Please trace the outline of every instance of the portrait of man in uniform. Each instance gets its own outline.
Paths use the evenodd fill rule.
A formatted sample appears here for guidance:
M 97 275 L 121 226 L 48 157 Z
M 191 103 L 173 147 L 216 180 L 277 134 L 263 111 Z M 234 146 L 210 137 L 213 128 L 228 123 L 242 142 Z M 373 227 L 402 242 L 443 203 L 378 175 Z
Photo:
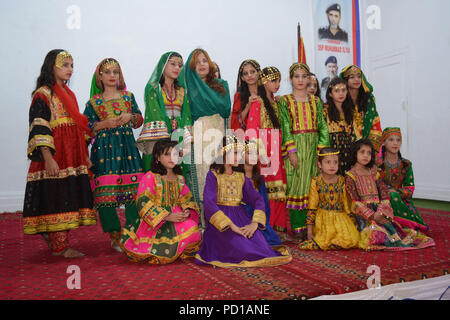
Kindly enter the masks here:
M 320 40 L 325 39 L 338 40 L 348 42 L 348 36 L 347 32 L 340 28 L 339 25 L 341 18 L 341 6 L 338 4 L 333 4 L 327 8 L 326 12 L 329 24 L 327 27 L 320 28 L 318 31 L 319 38 Z
M 337 58 L 334 56 L 329 56 L 325 62 L 325 65 L 327 76 L 322 79 L 321 84 L 321 91 L 325 93 L 327 89 L 329 84 L 332 79 L 338 76 L 338 69 Z

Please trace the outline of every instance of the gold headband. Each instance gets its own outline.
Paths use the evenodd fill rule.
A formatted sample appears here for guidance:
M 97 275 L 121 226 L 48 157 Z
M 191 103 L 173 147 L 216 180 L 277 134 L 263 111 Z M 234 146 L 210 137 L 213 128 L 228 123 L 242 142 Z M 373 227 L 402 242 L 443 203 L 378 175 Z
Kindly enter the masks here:
M 355 66 L 353 66 L 344 71 L 343 76 L 345 78 L 349 77 L 351 75 L 361 74 L 361 70 L 357 67 Z
M 243 61 L 239 70 L 240 75 L 241 74 L 245 65 L 249 64 L 253 66 L 258 72 L 261 70 L 260 66 L 258 62 L 252 59 L 248 59 L 244 61 Z
M 294 73 L 294 72 L 301 68 L 302 69 L 306 71 L 309 76 L 310 74 L 310 70 L 308 66 L 306 64 L 302 63 L 295 63 L 290 67 L 289 72 L 291 79 Z
M 226 145 L 221 149 L 222 153 L 223 154 L 224 154 L 234 148 L 237 150 L 242 149 L 240 150 L 244 151 L 246 147 L 245 144 L 238 140 L 236 136 L 226 136 Z
M 104 70 L 114 67 L 116 67 L 120 68 L 119 64 L 118 63 L 115 59 L 109 58 L 108 57 L 102 64 L 100 68 L 99 73 L 102 74 Z
M 326 153 L 320 154 L 320 151 L 316 154 L 320 157 L 334 155 L 339 155 L 340 152 L 339 151 Z
M 262 85 L 268 82 L 269 81 L 273 81 L 277 79 L 280 79 L 281 81 L 281 74 L 279 70 L 275 67 L 267 67 L 265 68 L 259 72 L 259 77 L 258 81 L 259 85 Z
M 55 62 L 55 66 L 58 68 L 62 68 L 64 64 L 65 59 L 69 58 L 73 59 L 71 55 L 71 54 L 66 51 L 61 51 L 56 57 Z

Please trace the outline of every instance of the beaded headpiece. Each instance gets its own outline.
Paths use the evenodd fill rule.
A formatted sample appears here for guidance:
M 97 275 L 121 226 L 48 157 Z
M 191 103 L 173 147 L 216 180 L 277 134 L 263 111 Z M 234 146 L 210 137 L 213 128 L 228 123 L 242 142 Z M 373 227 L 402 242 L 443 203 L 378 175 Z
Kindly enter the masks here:
M 106 70 L 113 67 L 116 67 L 120 69 L 120 67 L 117 61 L 118 60 L 116 60 L 112 58 L 106 58 L 101 64 L 99 70 L 99 74 L 101 74 Z
M 225 146 L 222 147 L 222 154 L 224 154 L 234 148 L 239 151 L 244 151 L 246 147 L 244 143 L 243 143 L 234 135 L 227 135 L 226 138 L 226 142 Z
M 248 64 L 252 65 L 258 72 L 262 69 L 261 68 L 259 64 L 256 60 L 250 59 L 248 59 L 242 62 L 239 70 L 239 74 L 242 74 L 244 66 Z
M 309 67 L 304 63 L 296 63 L 292 64 L 289 70 L 290 78 L 292 78 L 295 71 L 299 70 L 297 69 L 302 69 L 306 71 L 308 75 L 311 73 Z
M 267 67 L 260 71 L 259 74 L 258 83 L 259 85 L 263 85 L 269 81 L 272 81 L 277 79 L 281 79 L 281 74 L 279 70 L 275 67 L 271 66 L 272 67 Z
M 382 134 L 381 143 L 382 145 L 390 136 L 394 135 L 398 135 L 401 139 L 402 135 L 400 129 L 401 128 L 395 127 L 388 127 L 384 129 Z
M 333 155 L 339 155 L 340 153 L 339 151 L 324 153 L 320 153 L 320 151 L 316 154 L 321 157 Z
M 361 70 L 356 66 L 352 65 L 343 70 L 343 77 L 346 78 L 347 78 L 351 75 L 361 74 Z
M 58 68 L 62 68 L 65 60 L 66 59 L 68 58 L 73 59 L 71 55 L 71 54 L 66 51 L 61 51 L 56 57 L 55 62 L 55 66 Z

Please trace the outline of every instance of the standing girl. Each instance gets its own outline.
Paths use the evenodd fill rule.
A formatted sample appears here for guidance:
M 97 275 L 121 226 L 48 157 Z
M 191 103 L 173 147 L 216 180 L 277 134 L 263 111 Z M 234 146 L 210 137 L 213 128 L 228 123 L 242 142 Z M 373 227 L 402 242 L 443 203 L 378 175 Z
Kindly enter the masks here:
M 336 77 L 331 80 L 326 92 L 327 105 L 324 108 L 324 114 L 328 127 L 330 139 L 330 145 L 340 151 L 340 165 L 338 174 L 345 175 L 345 171 L 350 170 L 349 162 L 350 150 L 352 142 L 360 138 L 361 128 L 359 127 L 360 121 L 360 113 L 355 111 L 355 107 L 348 93 L 346 82 L 342 78 Z
M 89 183 L 88 169 L 91 165 L 88 155 L 87 143 L 90 139 L 91 132 L 86 117 L 79 113 L 79 109 L 75 95 L 66 84 L 70 80 L 73 70 L 73 60 L 71 55 L 64 50 L 56 49 L 48 53 L 41 68 L 41 73 L 37 80 L 36 88 L 33 92 L 32 101 L 29 112 L 29 133 L 27 154 L 31 162 L 28 172 L 23 211 L 23 224 L 24 234 L 41 234 L 47 242 L 53 255 L 74 258 L 83 256 L 83 254 L 69 247 L 68 231 L 84 225 L 96 225 L 96 216 L 91 189 Z
M 310 73 L 310 78 L 307 85 L 307 93 L 313 95 L 317 97 L 321 100 L 321 91 L 320 87 L 319 82 L 316 75 L 314 73 Z
M 331 249 L 350 249 L 358 246 L 359 238 L 359 233 L 354 223 L 350 217 L 350 210 L 348 203 L 344 177 L 337 174 L 339 166 L 339 150 L 332 148 L 323 148 L 318 155 L 318 165 L 321 173 L 312 179 L 310 187 L 307 220 L 307 234 L 308 240 L 299 245 L 300 249 L 324 250 Z
M 380 141 L 382 133 L 379 115 L 376 108 L 375 99 L 372 85 L 367 80 L 364 74 L 360 68 L 354 65 L 350 65 L 343 69 L 339 76 L 339 77 L 344 79 L 347 83 L 350 96 L 355 106 L 355 110 L 360 113 L 358 128 L 360 131 L 359 136 L 370 139 L 374 146 L 376 152 L 378 152 L 380 148 Z
M 402 143 L 402 137 L 400 128 L 394 127 L 388 127 L 383 131 L 382 140 L 382 153 L 377 162 L 382 179 L 390 187 L 390 202 L 394 212 L 394 220 L 404 227 L 418 230 L 422 232 L 428 232 L 428 226 L 422 218 L 413 203 L 412 198 L 415 187 L 412 165 L 411 161 L 403 158 L 400 152 L 400 148 Z
M 250 179 L 245 177 L 244 173 L 232 171 L 238 166 L 244 146 L 233 136 L 228 136 L 223 138 L 223 144 L 217 161 L 211 165 L 211 169 L 208 173 L 204 191 L 204 203 L 206 223 L 206 228 L 203 235 L 203 241 L 200 249 L 196 255 L 196 262 L 201 265 L 206 264 L 221 267 L 252 267 L 273 266 L 288 263 L 293 259 L 285 247 L 280 247 L 275 250 L 270 247 L 260 230 L 265 228 L 266 221 L 264 201 L 260 194 L 256 191 Z M 242 201 L 250 206 L 255 210 L 251 217 L 246 213 L 244 207 L 240 205 Z
M 290 219 L 292 232 L 297 236 L 302 238 L 306 238 L 306 210 L 308 206 L 308 196 L 311 179 L 316 176 L 318 171 L 316 157 L 318 150 L 329 145 L 329 139 L 328 128 L 324 118 L 322 105 L 319 98 L 312 95 L 307 94 L 306 87 L 309 79 L 310 71 L 308 65 L 301 63 L 294 63 L 290 68 L 290 77 L 293 88 L 293 92 L 291 94 L 281 97 L 278 103 L 279 108 L 283 142 L 285 148 L 288 155 L 285 164 L 287 179 L 287 207 L 290 211 Z
M 135 145 L 133 130 L 140 127 L 143 121 L 141 114 L 133 94 L 125 89 L 125 83 L 119 63 L 114 58 L 106 58 L 99 63 L 93 76 L 91 87 L 91 98 L 86 104 L 84 114 L 88 117 L 89 125 L 96 137 L 91 150 L 92 171 L 95 177 L 91 184 L 94 193 L 95 205 L 98 210 L 103 231 L 110 234 L 112 248 L 121 252 L 119 244 L 121 228 L 120 222 L 115 208 L 125 204 L 126 225 L 134 222 L 138 217 L 135 203 L 138 186 L 143 174 L 140 154 Z
M 231 123 L 231 129 L 236 130 L 241 129 L 245 131 L 247 127 L 247 122 L 251 104 L 258 99 L 259 95 L 258 84 L 259 73 L 261 69 L 259 64 L 256 60 L 248 59 L 241 63 L 238 73 L 237 86 L 236 84 L 237 91 L 234 96 L 234 100 Z
M 209 145 L 211 141 L 203 141 L 203 136 L 210 130 L 218 130 L 223 137 L 225 135 L 226 119 L 229 117 L 231 104 L 229 92 L 228 83 L 222 79 L 216 79 L 215 74 L 215 67 L 208 54 L 204 49 L 195 49 L 188 58 L 179 79 L 180 83 L 186 83 L 187 89 L 187 94 L 190 104 L 193 124 L 194 140 L 196 136 L 200 139 L 194 143 L 194 151 L 191 158 L 195 164 L 200 201 L 202 201 L 204 184 L 210 164 L 209 159 L 203 159 L 204 151 Z
M 145 172 L 150 171 L 151 155 L 153 146 L 156 141 L 165 138 L 170 138 L 183 144 L 183 150 L 186 150 L 185 161 L 181 165 L 183 170 L 183 174 L 189 187 L 194 190 L 194 197 L 197 202 L 199 198 L 197 188 L 192 188 L 196 183 L 196 179 L 195 172 L 191 171 L 190 158 L 190 145 L 192 141 L 192 120 L 189 101 L 186 93 L 185 84 L 181 84 L 178 79 L 183 66 L 183 61 L 181 55 L 176 52 L 170 51 L 162 55 L 145 88 L 145 94 L 144 98 L 146 107 L 145 112 L 144 124 L 140 135 L 137 141 L 137 146 L 143 153 L 143 168 Z
M 278 69 L 274 67 L 266 67 L 260 73 L 259 78 L 258 95 L 255 101 L 252 101 L 247 124 L 247 130 L 250 136 L 253 129 L 261 145 L 271 161 L 267 164 L 260 163 L 259 168 L 266 182 L 271 212 L 270 223 L 276 231 L 283 232 L 287 232 L 287 223 L 288 213 L 286 209 L 286 193 L 287 183 L 286 174 L 282 157 L 282 135 L 278 112 L 278 106 L 274 99 L 274 95 L 280 87 L 281 75 Z
M 199 210 L 186 183 L 184 178 L 181 174 L 182 170 L 178 163 L 178 155 L 176 149 L 177 142 L 169 139 L 162 139 L 155 143 L 152 154 L 151 171 L 145 174 L 139 186 L 137 201 L 140 218 L 132 225 L 124 227 L 121 243 L 122 248 L 131 261 L 137 262 L 146 261 L 152 264 L 165 264 L 173 262 L 179 257 L 183 258 L 192 257 L 199 248 L 202 237 L 198 227 L 199 219 Z
M 375 162 L 375 154 L 372 142 L 368 139 L 361 139 L 352 144 L 352 155 L 351 162 L 352 168 L 346 172 L 345 182 L 347 191 L 352 201 L 352 212 L 357 216 L 358 228 L 360 231 L 360 241 L 358 245 L 360 248 L 368 250 L 381 250 L 383 249 L 394 250 L 418 249 L 435 245 L 434 240 L 424 235 L 418 231 L 402 227 L 394 218 L 393 212 L 390 202 L 390 194 L 389 189 L 384 182 L 374 166 Z

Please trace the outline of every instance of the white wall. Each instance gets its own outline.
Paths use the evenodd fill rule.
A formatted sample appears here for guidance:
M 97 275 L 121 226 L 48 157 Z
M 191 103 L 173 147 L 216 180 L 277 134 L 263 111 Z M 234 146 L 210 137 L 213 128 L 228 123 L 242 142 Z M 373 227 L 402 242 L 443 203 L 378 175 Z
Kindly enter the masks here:
M 450 1 L 444 0 L 413 1 L 409 0 L 361 0 L 361 16 L 366 17 L 366 8 L 371 5 L 378 5 L 381 15 L 381 29 L 369 30 L 362 18 L 363 58 L 363 69 L 367 71 L 368 78 L 373 85 L 382 127 L 393 126 L 400 126 L 404 137 L 401 151 L 403 156 L 411 160 L 413 164 L 416 188 L 415 197 L 420 198 L 450 201 L 450 142 L 450 100 L 447 96 L 450 92 L 450 63 L 449 59 L 450 45 L 450 21 L 447 16 L 450 11 Z
M 260 62 L 261 66 L 276 65 L 282 73 L 283 79 L 280 94 L 289 93 L 288 68 L 297 59 L 297 22 L 301 23 L 308 65 L 314 66 L 313 51 L 312 0 L 214 0 L 126 1 L 50 0 L 0 1 L 0 37 L 2 44 L 0 55 L 1 124 L 0 145 L 3 155 L 0 168 L 0 211 L 21 210 L 29 162 L 26 158 L 30 96 L 44 58 L 49 50 L 59 48 L 68 50 L 74 57 L 75 71 L 69 84 L 77 96 L 81 111 L 89 96 L 91 77 L 98 62 L 104 57 L 115 57 L 121 63 L 128 89 L 135 93 L 140 110 L 144 112 L 143 94 L 145 85 L 161 54 L 170 50 L 178 51 L 186 59 L 191 51 L 197 47 L 205 48 L 221 68 L 222 77 L 229 82 L 231 94 L 234 94 L 238 67 L 244 59 L 253 58 Z M 418 195 L 433 199 L 450 200 L 450 171 L 445 169 L 450 155 L 450 149 L 446 148 L 436 152 L 437 147 L 448 146 L 449 101 L 440 94 L 450 92 L 448 77 L 449 23 L 445 15 L 450 9 L 448 1 L 398 1 L 373 1 L 361 0 L 362 23 L 365 23 L 364 9 L 373 2 L 381 7 L 382 29 L 377 31 L 363 30 L 363 66 L 370 81 L 372 72 L 377 74 L 373 66 L 382 65 L 382 57 L 407 47 L 405 57 L 407 64 L 404 85 L 407 99 L 409 148 L 405 155 L 413 161 Z M 73 4 L 81 9 L 81 28 L 71 30 L 66 27 L 71 15 L 65 11 Z M 381 100 L 388 88 L 395 86 L 395 79 L 375 80 L 374 84 L 377 101 Z M 385 116 L 390 106 L 379 104 L 382 126 L 388 123 Z
M 3 155 L 0 168 L 0 212 L 8 210 L 21 210 L 29 162 L 26 158 L 30 96 L 45 56 L 51 49 L 60 48 L 68 50 L 74 57 L 74 73 L 69 85 L 77 96 L 81 112 L 89 96 L 91 78 L 96 66 L 103 57 L 115 57 L 121 63 L 128 89 L 134 93 L 141 111 L 145 110 L 143 95 L 145 86 L 161 54 L 171 50 L 178 51 L 186 60 L 191 51 L 198 47 L 203 47 L 220 66 L 223 78 L 229 82 L 231 94 L 235 92 L 236 79 L 239 65 L 244 59 L 253 58 L 260 62 L 261 66 L 276 65 L 284 76 L 280 93 L 287 94 L 291 85 L 286 81 L 289 67 L 297 58 L 297 22 L 302 23 L 306 46 L 312 49 L 312 16 L 311 0 L 300 1 L 296 0 L 271 1 L 265 0 L 168 0 L 93 1 L 87 0 L 19 0 L 0 2 L 0 32 L 2 47 L 0 54 L 1 122 L 0 146 Z M 72 15 L 65 11 L 72 5 L 77 5 L 81 11 L 81 28 L 70 30 L 66 24 Z M 306 57 L 312 62 L 312 51 Z

